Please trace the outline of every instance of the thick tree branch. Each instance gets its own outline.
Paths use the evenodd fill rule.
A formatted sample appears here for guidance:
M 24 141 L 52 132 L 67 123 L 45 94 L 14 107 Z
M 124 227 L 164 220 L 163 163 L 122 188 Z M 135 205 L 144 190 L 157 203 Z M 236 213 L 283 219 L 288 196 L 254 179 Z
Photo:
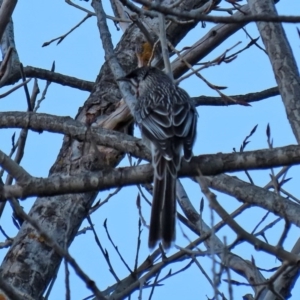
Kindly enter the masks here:
M 23 220 L 28 222 L 32 227 L 36 229 L 39 235 L 37 238 L 43 240 L 52 248 L 72 266 L 74 270 L 81 279 L 85 282 L 87 286 L 94 294 L 99 300 L 104 300 L 106 299 L 102 294 L 93 280 L 90 279 L 86 273 L 84 273 L 75 260 L 69 253 L 69 251 L 60 246 L 49 234 L 37 221 L 26 214 L 22 208 L 15 199 L 10 200 L 13 208 L 16 212 Z
M 147 0 L 133 0 L 136 2 L 142 4 L 151 9 L 158 12 L 162 13 L 166 15 L 171 15 L 182 18 L 187 19 L 217 23 L 234 24 L 242 24 L 244 23 L 261 21 L 268 22 L 274 22 L 279 23 L 283 22 L 292 23 L 300 23 L 300 16 L 278 16 L 270 15 L 264 11 L 258 15 L 250 16 L 246 14 L 242 17 L 236 17 L 234 16 L 230 17 L 214 16 L 202 14 L 199 14 L 199 8 L 188 12 L 177 9 L 172 9 L 157 3 L 158 2 L 151 2 Z M 125 5 L 130 0 L 121 0 Z M 240 11 L 243 11 L 242 7 Z
M 207 179 L 210 187 L 221 192 L 236 198 L 243 203 L 247 203 L 258 206 L 267 210 L 283 218 L 288 218 L 289 221 L 299 227 L 300 227 L 300 221 L 299 216 L 300 210 L 300 206 L 294 202 L 281 196 L 269 191 L 266 189 L 250 184 L 239 179 L 225 174 L 221 174 L 213 177 L 210 177 Z
M 0 20 L 1 26 L 0 30 L 1 32 L 0 45 L 3 59 L 1 63 L 0 70 L 0 87 L 6 84 L 7 79 L 13 71 L 17 70 L 20 71 L 19 66 L 20 62 L 16 47 L 15 41 L 14 34 L 13 24 L 11 16 L 17 1 L 13 0 L 14 1 L 0 0 L 1 9 L 0 10 L 0 15 L 1 13 Z
M 96 14 L 98 27 L 99 29 L 100 35 L 105 53 L 105 57 L 115 78 L 116 79 L 125 76 L 125 74 L 115 54 L 110 32 L 106 20 L 105 13 L 103 9 L 102 3 L 99 1 L 93 0 L 92 5 L 94 9 Z M 129 83 L 123 82 L 118 82 L 119 87 L 124 99 L 132 114 L 133 114 L 136 100 L 135 97 L 133 97 Z
M 45 289 L 56 272 L 61 258 L 52 248 L 32 238 L 38 233 L 25 221 L 16 237 L 13 245 L 4 259 L 0 268 L 2 278 L 21 292 L 28 294 L 35 299 L 41 298 Z M 90 192 L 48 197 L 41 197 L 36 200 L 30 211 L 29 216 L 39 220 L 58 244 L 70 246 L 82 222 L 86 216 L 97 194 L 96 192 Z M 121 95 L 107 62 L 102 67 L 91 94 L 84 105 L 79 111 L 76 119 L 91 127 L 99 126 L 126 132 L 131 119 L 127 117 L 121 119 L 117 111 L 121 106 L 119 102 Z M 81 142 L 65 137 L 64 141 L 56 162 L 50 170 L 50 177 L 63 178 L 79 174 L 88 174 L 91 170 L 98 171 L 115 167 L 123 157 L 122 153 L 110 148 L 98 146 L 93 143 Z M 138 28 L 132 24 L 125 32 L 115 50 L 118 59 L 126 73 L 130 71 L 136 67 L 135 45 L 136 37 L 141 35 Z M 176 45 L 187 33 L 192 27 L 191 25 L 173 24 L 168 29 L 168 37 L 172 44 Z M 141 15 L 141 21 L 146 22 L 151 31 L 157 32 L 157 23 L 155 19 L 147 18 Z M 189 9 L 198 3 L 203 3 L 199 0 L 185 0 L 181 3 Z M 27 260 L 28 254 L 37 258 L 35 261 Z M 99 269 L 99 274 L 104 270 Z
M 289 266 L 280 275 L 273 283 L 274 289 L 276 291 L 286 299 L 288 299 L 291 295 L 291 291 L 295 283 L 299 276 L 300 269 L 296 266 Z M 291 253 L 298 255 L 300 254 L 300 239 L 298 239 L 295 244 L 292 250 L 291 249 Z M 274 299 L 274 294 L 269 290 L 266 295 L 264 299 L 269 300 Z
M 47 70 L 30 66 L 28 66 L 23 69 L 26 77 L 36 78 L 45 80 L 59 84 L 70 87 L 85 91 L 91 91 L 96 83 L 76 78 L 71 76 L 65 75 Z M 6 80 L 5 85 L 17 83 L 16 82 L 21 79 L 21 75 L 19 69 L 15 69 L 9 76 Z
M 0 12 L 0 40 L 1 40 L 7 25 L 11 17 L 15 7 L 17 3 L 17 0 L 3 0 L 1 5 Z
M 181 58 L 176 58 L 172 63 L 172 67 L 175 79 L 176 79 L 183 75 L 188 69 L 188 68 L 183 59 L 192 65 L 193 65 L 202 59 L 229 37 L 236 32 L 242 28 L 247 23 L 227 24 L 219 24 L 212 28 L 209 32 L 193 45 L 188 49 L 181 54 Z M 250 13 L 249 5 L 245 5 L 241 7 L 240 11 L 236 12 L 233 16 L 237 18 L 243 18 L 245 15 Z
M 279 95 L 279 91 L 277 87 L 273 87 L 259 92 L 245 94 L 243 95 L 234 95 L 228 96 L 238 101 L 247 102 L 245 103 L 250 103 L 263 100 L 272 97 L 277 96 Z M 209 106 L 221 106 L 236 105 L 239 103 L 231 101 L 227 101 L 223 99 L 220 97 L 198 96 L 199 97 L 192 97 L 193 100 L 196 106 L 204 105 Z
M 247 279 L 250 285 L 254 283 L 252 287 L 256 292 L 259 287 L 257 285 L 261 284 L 266 280 L 255 265 L 239 256 L 226 249 L 224 244 L 219 238 L 216 234 L 216 230 L 209 238 L 204 241 L 205 246 L 210 253 L 214 253 L 221 258 L 222 263 L 240 275 Z M 200 214 L 196 210 L 190 201 L 183 187 L 179 180 L 177 183 L 177 198 L 181 208 L 189 220 L 191 222 L 196 226 L 197 232 L 199 236 L 203 236 L 212 231 L 212 230 L 205 222 Z M 181 197 L 178 197 L 179 191 Z
M 125 186 L 152 182 L 153 176 L 153 170 L 150 164 L 131 167 L 106 170 L 95 172 L 87 172 L 83 175 L 70 176 L 64 175 L 58 175 L 47 178 L 36 178 L 32 177 L 31 180 L 26 180 L 26 185 L 22 185 L 4 186 L 2 192 L 5 199 L 13 197 L 23 199 L 30 196 L 46 196 L 71 193 L 78 193 L 92 191 L 104 190 L 115 187 Z M 208 155 L 202 155 L 197 157 L 193 157 L 192 161 L 189 163 L 184 162 L 178 176 L 195 176 L 199 167 L 204 175 L 216 175 L 221 173 L 255 169 L 263 169 L 285 165 L 295 164 L 300 164 L 300 146 L 288 146 L 286 147 L 270 149 L 239 153 Z M 0 156 L 1 163 L 4 153 Z
M 80 122 L 75 120 L 70 117 L 63 117 L 46 114 L 40 114 L 28 112 L 5 112 L 0 114 L 0 128 L 26 128 L 40 133 L 45 130 L 51 132 L 64 134 L 73 139 L 83 142 L 92 142 L 98 145 L 110 147 L 123 152 L 130 153 L 134 156 L 149 160 L 150 158 L 149 152 L 140 139 L 131 136 L 120 132 L 99 127 L 89 127 Z
M 19 182 L 25 182 L 31 179 L 31 176 L 25 170 L 9 157 L 6 155 L 0 150 L 0 166 L 7 172 L 15 179 Z M 3 195 L 0 195 L 0 199 L 1 197 Z
M 126 152 L 138 157 L 149 160 L 149 154 L 146 148 L 141 141 L 131 136 L 103 128 L 90 127 L 90 132 L 85 125 L 69 117 L 63 117 L 46 114 L 41 114 L 26 112 L 9 112 L 1 113 L 0 111 L 0 128 L 27 128 L 37 132 L 46 131 L 64 134 L 79 141 L 91 141 L 91 138 L 98 145 L 108 146 L 121 151 Z M 260 92 L 241 95 L 233 95 L 232 98 L 250 103 L 278 95 L 278 88 L 274 87 Z M 192 97 L 196 105 L 205 105 L 220 106 L 237 104 L 233 102 L 225 103 L 221 97 L 198 96 L 200 97 Z
M 284 30 L 282 24 L 278 23 L 272 23 L 258 22 L 257 26 L 268 54 L 283 102 L 284 103 L 288 119 L 290 123 L 294 134 L 298 143 L 300 143 L 300 78 L 298 69 L 292 50 L 288 41 Z M 248 0 L 251 10 L 253 15 L 257 15 L 263 12 L 271 17 L 278 17 L 274 2 L 275 1 L 269 0 L 263 1 L 253 0 Z
M 205 178 L 202 175 L 197 178 L 202 191 L 204 193 L 208 200 L 212 209 L 214 209 L 223 220 L 226 220 L 227 225 L 238 235 L 239 239 L 248 241 L 250 243 L 258 250 L 262 250 L 270 254 L 272 254 L 291 265 L 299 264 L 299 259 L 298 255 L 293 254 L 287 251 L 280 247 L 273 246 L 267 243 L 262 241 L 242 228 L 226 211 L 218 202 L 215 194 L 212 193 L 208 188 Z

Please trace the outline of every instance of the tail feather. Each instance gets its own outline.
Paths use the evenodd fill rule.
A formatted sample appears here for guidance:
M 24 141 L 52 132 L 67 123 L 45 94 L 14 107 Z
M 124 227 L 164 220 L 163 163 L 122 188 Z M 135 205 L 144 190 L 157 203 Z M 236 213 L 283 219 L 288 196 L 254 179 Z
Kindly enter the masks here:
M 160 160 L 156 166 L 158 172 L 153 173 L 156 174 L 163 174 L 159 171 L 164 170 L 163 175 L 159 178 L 160 177 L 154 174 L 154 186 L 152 206 L 150 225 L 148 245 L 152 250 L 161 239 L 165 249 L 171 248 L 170 247 L 175 238 L 175 231 L 176 209 L 176 177 L 171 173 L 172 167 L 168 164 L 172 164 L 172 161 L 167 161 L 164 157 L 160 157 Z
M 176 180 L 168 170 L 166 170 L 165 182 L 164 205 L 162 211 L 162 221 L 161 219 L 162 230 L 161 237 L 164 248 L 167 249 L 171 247 L 172 243 L 175 239 L 176 212 Z
M 154 175 L 154 187 L 152 204 L 151 215 L 149 233 L 148 245 L 150 249 L 153 249 L 161 238 L 161 214 L 163 207 L 163 198 L 162 196 L 165 189 L 165 181 L 162 179 L 164 178 L 160 179 L 158 177 Z

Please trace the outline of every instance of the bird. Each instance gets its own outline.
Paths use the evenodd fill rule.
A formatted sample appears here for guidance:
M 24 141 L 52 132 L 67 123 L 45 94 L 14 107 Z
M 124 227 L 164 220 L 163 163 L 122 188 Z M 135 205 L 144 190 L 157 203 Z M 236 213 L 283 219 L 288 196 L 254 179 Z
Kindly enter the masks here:
M 154 177 L 153 181 L 154 185 L 148 243 L 149 248 L 152 249 L 160 242 L 162 242 L 163 247 L 166 251 L 172 246 L 176 236 L 175 230 L 176 220 L 176 185 L 177 175 L 181 165 L 182 155 L 186 161 L 190 161 L 193 155 L 192 150 L 195 140 L 198 115 L 197 111 L 191 99 L 186 91 L 176 85 L 170 77 L 161 70 L 155 67 L 148 66 L 144 66 L 134 70 L 125 76 L 118 79 L 118 81 L 126 81 L 130 83 L 135 93 L 137 100 L 134 110 L 134 119 L 141 132 L 142 139 L 150 151 L 152 156 L 152 165 L 154 169 Z

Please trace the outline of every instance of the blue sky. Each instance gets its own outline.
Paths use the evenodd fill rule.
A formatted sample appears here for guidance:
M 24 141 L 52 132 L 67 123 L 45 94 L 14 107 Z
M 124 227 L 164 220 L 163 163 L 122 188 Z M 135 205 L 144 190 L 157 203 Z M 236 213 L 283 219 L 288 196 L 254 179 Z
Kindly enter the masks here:
M 94 81 L 104 60 L 104 55 L 95 18 L 90 18 L 58 46 L 54 43 L 45 48 L 41 47 L 43 43 L 63 34 L 81 20 L 86 14 L 60 1 L 56 0 L 32 1 L 19 1 L 13 15 L 16 45 L 23 66 L 27 65 L 49 69 L 55 60 L 57 72 L 87 80 Z M 232 152 L 233 147 L 237 149 L 254 126 L 258 124 L 257 132 L 251 137 L 247 150 L 267 148 L 266 125 L 270 124 L 275 147 L 296 143 L 291 131 L 280 97 L 275 97 L 254 104 L 250 107 L 235 106 L 223 107 L 199 107 L 199 116 L 198 135 L 194 153 L 199 154 L 223 152 Z M 138 213 L 135 202 L 138 191 L 136 187 L 130 187 L 123 190 L 91 217 L 104 247 L 108 249 L 115 268 L 120 278 L 127 276 L 128 272 L 115 253 L 108 241 L 102 224 L 107 217 L 110 233 L 130 267 L 134 265 L 137 236 Z M 262 90 L 276 85 L 268 58 L 265 53 L 254 46 L 240 55 L 233 62 L 204 70 L 202 74 L 212 83 L 228 87 L 224 92 L 228 95 L 249 93 Z M 61 145 L 63 136 L 45 132 L 41 134 L 30 132 L 22 165 L 31 175 L 45 177 L 55 160 Z M 76 238 L 69 250 L 83 269 L 98 285 L 99 289 L 104 289 L 115 282 L 93 239 L 92 232 Z M 166 299 L 172 291 L 172 299 L 206 299 L 205 295 L 212 297 L 213 291 L 199 270 L 194 265 L 187 271 L 164 282 L 164 286 L 156 289 L 153 299 Z M 89 93 L 52 83 L 39 111 L 52 114 L 75 117 L 79 107 L 83 105 Z M 261 252 L 254 252 L 252 248 L 244 244 L 235 248 L 234 252 L 250 260 L 253 253 L 258 266 L 264 268 L 278 266 L 279 262 Z M 8 97 L 0 100 L 0 111 L 26 111 L 26 101 L 23 90 L 21 89 Z M 203 59 L 208 61 L 213 59 L 238 42 L 243 42 L 233 52 L 247 45 L 249 40 L 243 31 L 240 31 Z M 193 77 L 180 84 L 191 96 L 204 95 L 217 96 L 216 92 L 210 89 L 197 78 Z M 71 270 L 71 299 L 81 299 L 91 294 L 82 281 Z M 262 210 L 255 208 L 244 213 L 241 221 L 246 229 L 251 231 L 264 214 Z M 300 52 L 300 40 L 294 24 L 284 24 L 285 28 L 299 66 Z M 177 48 L 191 45 L 208 31 L 213 25 L 208 23 L 205 29 L 197 26 Z M 290 15 L 300 11 L 300 1 L 280 1 L 277 7 L 280 14 Z M 198 186 L 187 179 L 183 179 L 188 193 L 197 210 L 202 196 Z M 64 283 L 64 273 L 63 268 L 59 273 L 50 299 L 63 299 L 65 294 Z M 288 175 L 294 178 L 284 187 L 298 198 L 300 194 L 298 187 L 299 168 L 294 166 Z M 13 237 L 17 231 L 11 220 L 11 211 L 8 205 L 0 222 L 7 233 Z M 0 149 L 8 154 L 11 147 L 11 134 L 19 130 L 0 130 Z M 230 212 L 238 207 L 239 203 L 225 195 L 218 194 L 218 199 Z M 269 171 L 251 172 L 257 185 L 264 186 L 269 180 Z M 148 231 L 144 227 L 142 235 L 141 263 L 149 253 L 147 242 Z M 284 247 L 290 250 L 299 235 L 299 228 L 292 228 Z M 270 242 L 275 242 L 282 227 L 282 223 L 271 230 L 268 236 Z M 116 45 L 123 33 L 116 30 L 112 22 L 108 21 L 111 29 L 113 41 Z M 235 299 L 239 299 L 252 289 L 239 287 L 234 287 Z M 228 243 L 234 239 L 234 235 L 226 228 L 219 232 L 218 236 L 222 239 L 224 235 L 228 236 Z M 200 262 L 209 274 L 211 269 L 211 259 L 199 258 Z M 187 243 L 178 226 L 177 231 L 177 243 L 184 247 Z M 255 24 L 249 24 L 246 28 L 253 38 L 258 36 Z M 206 201 L 203 218 L 210 225 L 210 212 Z M 28 212 L 35 198 L 31 198 L 21 203 Z M 143 215 L 149 221 L 150 208 L 143 202 Z M 291 299 L 297 299 L 296 295 L 300 293 L 300 283 L 297 282 Z M 89 3 L 81 1 L 74 2 L 92 10 Z M 104 199 L 112 190 L 98 194 L 98 199 Z M 111 14 L 108 1 L 104 1 L 107 14 Z M 43 90 L 45 82 L 39 79 L 39 89 Z M 181 265 L 171 265 L 172 270 L 177 270 Z M 235 279 L 245 282 L 244 278 L 234 275 Z M 129 165 L 126 157 L 120 165 Z M 243 174 L 234 175 L 246 180 Z M 1 250 L 0 257 L 4 256 L 6 250 Z M 222 286 L 222 291 L 227 292 L 226 285 Z M 12 88 L 4 87 L 0 93 Z M 137 299 L 139 294 L 135 293 L 132 299 Z M 196 236 L 188 232 L 191 239 Z M 275 216 L 270 216 L 268 220 L 273 220 Z M 168 267 L 163 272 L 169 272 Z M 188 291 L 194 291 L 189 296 Z M 83 227 L 88 225 L 84 222 Z

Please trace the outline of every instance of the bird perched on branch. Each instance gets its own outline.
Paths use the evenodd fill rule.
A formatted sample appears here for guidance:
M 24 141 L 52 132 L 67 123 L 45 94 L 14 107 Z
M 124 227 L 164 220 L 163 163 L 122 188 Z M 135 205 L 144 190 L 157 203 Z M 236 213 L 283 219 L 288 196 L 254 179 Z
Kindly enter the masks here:
M 164 248 L 168 250 L 175 238 L 176 204 L 176 181 L 181 162 L 182 153 L 188 162 L 192 156 L 192 148 L 196 137 L 197 113 L 195 108 L 188 94 L 182 89 L 175 85 L 171 79 L 162 71 L 153 67 L 142 67 L 117 80 L 130 82 L 136 94 L 137 102 L 134 112 L 134 118 L 140 129 L 144 141 L 150 150 L 152 155 L 152 163 L 154 170 L 154 187 L 148 245 L 151 249 L 155 247 L 157 242 L 161 240 Z

